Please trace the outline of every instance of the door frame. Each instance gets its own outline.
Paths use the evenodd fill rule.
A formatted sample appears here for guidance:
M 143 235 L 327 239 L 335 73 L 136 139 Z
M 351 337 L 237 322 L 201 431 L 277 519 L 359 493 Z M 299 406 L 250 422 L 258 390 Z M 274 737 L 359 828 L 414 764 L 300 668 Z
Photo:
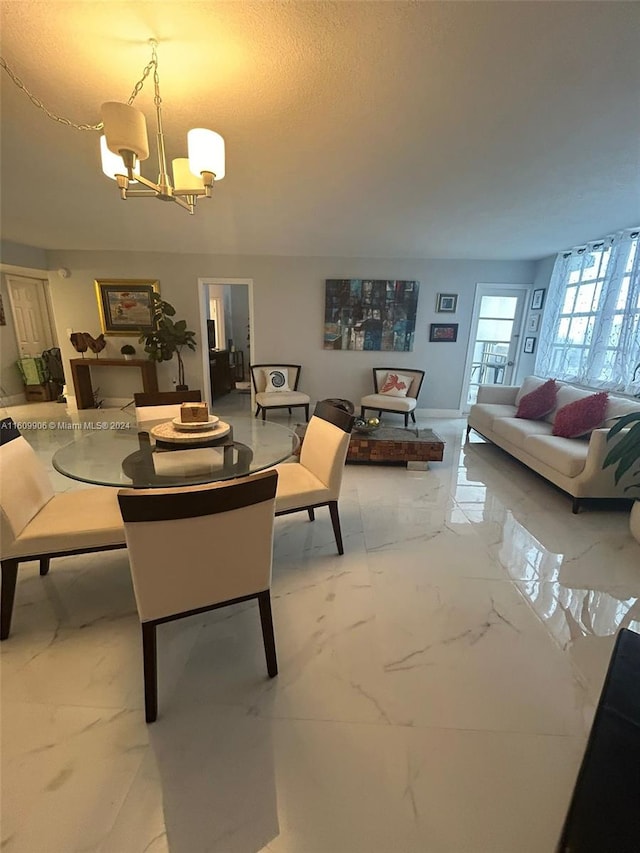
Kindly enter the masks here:
M 203 342 L 208 340 L 207 320 L 208 314 L 208 285 L 243 285 L 248 286 L 249 323 L 250 347 L 253 345 L 254 335 L 253 278 L 226 278 L 205 276 L 207 277 L 198 277 L 200 322 L 200 335 Z M 211 411 L 212 405 L 210 382 L 208 380 L 209 374 L 209 356 L 208 347 L 203 344 L 202 348 L 203 393 Z M 247 364 L 251 363 L 250 350 L 247 354 Z M 226 340 L 224 346 L 218 348 L 226 350 Z M 253 389 L 252 391 L 252 404 L 253 402 Z
M 468 413 L 469 409 L 467 401 L 469 386 L 471 382 L 471 370 L 476 339 L 481 297 L 488 294 L 483 289 L 502 290 L 522 290 L 524 297 L 522 313 L 519 328 L 514 331 L 512 338 L 517 338 L 514 354 L 512 376 L 517 375 L 521 353 L 519 342 L 524 330 L 525 319 L 527 314 L 527 302 L 531 289 L 531 284 L 497 283 L 478 282 L 475 286 L 473 306 L 463 378 L 459 409 L 462 415 Z
M 18 279 L 27 280 L 39 285 L 39 303 L 41 320 L 46 328 L 43 328 L 44 337 L 50 342 L 50 347 L 57 347 L 58 343 L 56 325 L 52 305 L 48 275 L 39 275 L 23 271 L 19 272 L 14 271 L 21 268 L 8 269 L 8 265 L 3 265 L 2 273 L 5 279 L 6 288 L 16 344 L 20 356 L 25 355 L 20 350 L 20 344 L 18 338 L 13 292 L 13 280 Z

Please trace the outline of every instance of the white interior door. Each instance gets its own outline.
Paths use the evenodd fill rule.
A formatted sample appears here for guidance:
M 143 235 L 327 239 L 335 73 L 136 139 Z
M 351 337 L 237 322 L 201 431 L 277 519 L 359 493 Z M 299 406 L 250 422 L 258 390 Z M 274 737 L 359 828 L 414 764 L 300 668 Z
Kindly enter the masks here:
M 48 306 L 45 288 L 45 282 L 41 280 L 18 276 L 7 275 L 7 283 L 10 303 L 18 346 L 21 356 L 40 356 L 43 350 L 53 347 L 55 342 Z
M 476 292 L 461 404 L 462 413 L 467 412 L 477 398 L 478 386 L 482 384 L 510 385 L 515 372 L 519 350 L 519 344 L 528 290 L 524 287 L 478 284 Z

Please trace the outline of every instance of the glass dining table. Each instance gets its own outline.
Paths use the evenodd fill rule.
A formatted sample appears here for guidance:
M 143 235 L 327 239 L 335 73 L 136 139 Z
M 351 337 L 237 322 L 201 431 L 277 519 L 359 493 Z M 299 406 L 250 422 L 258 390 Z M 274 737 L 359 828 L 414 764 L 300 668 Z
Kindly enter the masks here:
M 292 456 L 299 446 L 299 437 L 290 429 L 282 425 L 249 417 L 227 417 L 231 430 L 223 437 L 206 441 L 195 435 L 192 442 L 177 444 L 155 439 L 153 428 L 163 425 L 166 421 L 148 422 L 141 426 L 132 424 L 125 428 L 104 428 L 74 435 L 75 440 L 56 451 L 51 462 L 56 471 L 72 479 L 96 485 L 135 488 L 164 488 L 196 485 L 231 479 L 264 470 Z

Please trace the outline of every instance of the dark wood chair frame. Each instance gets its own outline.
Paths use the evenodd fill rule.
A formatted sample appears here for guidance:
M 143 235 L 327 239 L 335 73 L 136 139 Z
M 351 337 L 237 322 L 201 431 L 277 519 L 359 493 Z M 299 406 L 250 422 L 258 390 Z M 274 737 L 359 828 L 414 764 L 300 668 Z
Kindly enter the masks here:
M 270 363 L 260 364 L 253 364 L 249 366 L 254 392 L 259 393 L 255 380 L 254 370 L 270 367 L 278 368 L 279 367 L 296 369 L 296 377 L 292 391 L 297 391 L 302 369 L 302 366 L 297 364 Z M 288 404 L 280 406 L 271 406 L 265 407 L 256 403 L 256 407 L 255 418 L 259 417 L 260 411 L 262 411 L 262 419 L 266 420 L 266 411 L 273 409 L 288 409 L 289 414 L 292 415 L 292 408 L 301 407 L 305 408 L 305 420 L 309 422 L 309 404 L 297 403 L 299 404 Z
M 306 510 L 310 521 L 315 521 L 315 509 L 328 506 L 339 556 L 344 554 L 343 542 L 337 501 L 326 501 L 275 512 L 277 517 Z M 331 423 L 347 433 L 351 434 L 355 417 L 343 410 L 325 402 L 319 402 L 316 406 L 313 415 Z
M 275 496 L 276 480 L 272 472 L 264 472 L 241 483 L 228 482 L 223 491 L 204 493 L 193 492 L 180 495 L 134 496 L 119 494 L 118 498 L 124 521 L 159 521 L 203 515 L 210 511 L 221 512 L 249 503 L 237 503 L 239 492 L 237 486 L 241 485 L 244 492 L 249 488 L 259 501 Z M 143 654 L 143 670 L 146 722 L 151 723 L 157 719 L 158 707 L 157 626 L 169 622 L 250 600 L 258 599 L 260 619 L 268 674 L 271 679 L 278 674 L 278 668 L 271 605 L 270 588 L 262 591 L 173 614 L 153 620 L 141 622 Z
M 156 406 L 165 405 L 175 405 L 184 402 L 202 402 L 201 390 L 194 390 L 192 391 L 147 392 L 140 392 L 134 393 L 134 403 L 136 407 Z
M 368 406 L 360 406 L 361 417 L 365 418 L 365 410 L 378 411 L 378 417 L 382 417 L 382 412 L 404 415 L 404 427 L 408 429 L 408 420 L 410 414 L 413 423 L 416 423 L 415 410 L 408 412 L 404 412 L 393 409 L 380 408 L 376 409 Z M 402 373 L 402 368 L 390 367 L 379 367 L 373 369 L 374 394 L 379 394 L 378 378 L 377 371 L 384 371 Z M 424 378 L 426 372 L 412 368 L 405 368 L 411 372 L 421 374 L 416 393 L 411 396 L 417 400 L 419 396 Z

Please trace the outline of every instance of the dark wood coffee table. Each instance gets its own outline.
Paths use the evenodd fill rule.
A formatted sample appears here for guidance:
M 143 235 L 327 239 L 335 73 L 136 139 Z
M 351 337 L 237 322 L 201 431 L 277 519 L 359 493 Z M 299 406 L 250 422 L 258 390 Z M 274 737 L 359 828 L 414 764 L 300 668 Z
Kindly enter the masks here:
M 442 461 L 445 443 L 436 433 L 429 429 L 409 429 L 386 427 L 381 427 L 369 434 L 352 433 L 346 461 L 354 463 L 392 463 L 427 469 L 430 461 Z M 298 424 L 295 431 L 302 441 L 306 430 L 306 424 Z
M 346 462 L 385 463 L 423 463 L 420 467 L 427 468 L 430 461 L 443 461 L 444 442 L 436 433 L 429 429 L 407 429 L 382 426 L 370 434 L 352 433 Z

